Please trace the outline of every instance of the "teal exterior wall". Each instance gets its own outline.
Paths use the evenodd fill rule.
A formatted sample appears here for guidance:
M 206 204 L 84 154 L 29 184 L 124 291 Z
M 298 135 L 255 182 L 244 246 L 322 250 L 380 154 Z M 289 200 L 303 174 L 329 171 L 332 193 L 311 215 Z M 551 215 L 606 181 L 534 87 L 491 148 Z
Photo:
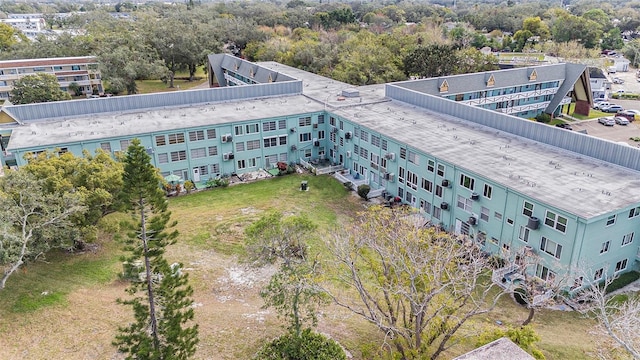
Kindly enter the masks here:
M 196 169 L 200 182 L 221 175 L 240 174 L 274 166 L 276 161 L 295 162 L 302 158 L 307 160 L 325 158 L 341 164 L 353 174 L 369 180 L 373 190 L 384 188 L 389 195 L 401 197 L 402 202 L 420 209 L 423 215 L 434 224 L 454 232 L 467 234 L 482 244 L 487 252 L 500 254 L 503 248 L 518 252 L 528 246 L 543 259 L 545 265 L 558 274 L 572 267 L 599 269 L 613 275 L 618 264 L 626 259 L 626 267 L 620 272 L 639 269 L 638 244 L 635 233 L 640 221 L 640 209 L 627 208 L 596 218 L 587 220 L 540 202 L 529 196 L 425 153 L 329 112 L 315 112 L 288 116 L 156 132 L 151 131 L 128 137 L 106 138 L 93 141 L 59 143 L 56 148 L 81 156 L 83 150 L 94 151 L 101 148 L 114 153 L 126 149 L 129 141 L 135 137 L 140 139 L 163 174 L 175 173 L 186 179 L 196 180 Z M 14 151 L 18 165 L 25 165 L 25 153 L 48 150 L 34 147 Z M 558 225 L 548 220 L 548 211 L 567 220 Z M 528 229 L 530 215 L 539 219 L 538 229 Z M 534 206 L 530 213 L 523 213 L 525 202 Z M 607 225 L 612 215 L 616 215 L 615 223 Z M 602 251 L 605 241 L 611 241 L 606 251 Z M 232 160 L 224 155 L 233 153 Z M 623 246 L 623 240 L 633 240 Z

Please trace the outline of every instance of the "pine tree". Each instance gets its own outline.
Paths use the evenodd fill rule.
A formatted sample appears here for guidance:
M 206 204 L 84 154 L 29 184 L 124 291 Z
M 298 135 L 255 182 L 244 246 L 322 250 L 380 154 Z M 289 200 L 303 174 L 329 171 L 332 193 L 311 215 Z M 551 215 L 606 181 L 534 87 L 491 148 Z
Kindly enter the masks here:
M 124 162 L 123 188 L 122 199 L 138 223 L 135 232 L 131 233 L 124 248 L 131 253 L 126 260 L 129 265 L 142 262 L 144 272 L 138 281 L 133 281 L 127 291 L 132 297 L 118 302 L 132 307 L 134 311 L 135 321 L 126 327 L 121 327 L 114 343 L 123 352 L 128 354 L 127 359 L 187 359 L 193 355 L 196 349 L 198 330 L 197 324 L 190 324 L 194 316 L 191 297 L 193 290 L 188 284 L 188 276 L 181 272 L 181 264 L 169 264 L 163 256 L 166 246 L 175 243 L 178 233 L 172 229 L 177 223 L 171 221 L 164 194 L 159 185 L 161 180 L 155 168 L 151 165 L 149 156 L 138 139 L 134 139 L 127 152 Z

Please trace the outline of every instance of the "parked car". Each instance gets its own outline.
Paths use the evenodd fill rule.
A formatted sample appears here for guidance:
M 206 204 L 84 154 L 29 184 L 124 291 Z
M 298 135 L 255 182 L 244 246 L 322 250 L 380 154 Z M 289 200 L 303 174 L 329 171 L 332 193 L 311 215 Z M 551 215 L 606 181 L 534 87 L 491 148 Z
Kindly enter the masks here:
M 609 117 L 602 117 L 598 119 L 598 122 L 606 126 L 614 126 L 615 124 L 615 122 L 613 118 Z
M 601 108 L 601 112 L 602 111 L 609 113 L 616 113 L 624 110 L 624 108 L 622 106 L 614 104 L 604 108 Z
M 605 107 L 612 105 L 612 104 L 607 101 L 603 101 L 595 103 L 594 102 L 593 108 L 599 110 Z
M 636 112 L 634 112 L 638 110 L 622 110 L 624 111 L 620 111 L 614 116 L 618 117 L 622 117 L 625 118 L 629 121 L 633 121 L 635 120 Z
M 612 80 L 614 84 L 624 84 L 624 80 L 618 77 L 614 77 Z
M 593 100 L 594 105 L 596 103 L 598 103 L 608 101 L 608 99 L 604 98 L 597 98 Z
M 626 111 L 625 109 L 625 112 L 632 113 L 635 115 L 640 115 L 640 110 L 631 109 L 627 109 Z
M 573 130 L 570 124 L 564 123 L 559 123 L 554 126 L 568 130 Z
M 629 124 L 629 120 L 623 117 L 617 116 L 614 118 L 615 123 L 621 125 L 627 125 Z

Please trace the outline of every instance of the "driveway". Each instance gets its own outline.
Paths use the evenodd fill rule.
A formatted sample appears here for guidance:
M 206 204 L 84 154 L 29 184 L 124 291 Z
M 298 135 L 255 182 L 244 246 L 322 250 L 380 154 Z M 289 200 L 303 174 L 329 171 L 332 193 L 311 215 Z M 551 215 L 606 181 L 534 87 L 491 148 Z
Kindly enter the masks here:
M 632 146 L 637 147 L 640 143 L 629 139 L 633 137 L 640 137 L 640 121 L 633 122 L 628 125 L 623 125 L 605 126 L 599 123 L 597 119 L 592 119 L 590 120 L 586 120 L 571 122 L 571 125 L 574 131 L 586 130 L 588 135 L 594 136 L 616 142 L 622 142 Z

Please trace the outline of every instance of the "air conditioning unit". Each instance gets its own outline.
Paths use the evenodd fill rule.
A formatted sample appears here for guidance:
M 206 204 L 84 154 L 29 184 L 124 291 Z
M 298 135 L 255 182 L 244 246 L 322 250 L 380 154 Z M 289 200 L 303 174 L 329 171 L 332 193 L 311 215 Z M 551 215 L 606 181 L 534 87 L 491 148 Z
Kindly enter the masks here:
M 347 158 L 351 158 L 351 151 L 346 151 L 346 156 Z
M 313 144 L 314 144 L 315 147 L 319 147 L 320 146 L 320 142 L 318 140 L 314 140 Z
M 345 139 L 347 139 L 347 140 L 352 138 L 352 133 L 353 132 L 349 131 L 345 133 Z
M 530 217 L 527 224 L 527 227 L 532 230 L 537 230 L 539 227 L 539 219 L 536 217 Z
M 442 202 L 440 205 L 440 208 L 443 210 L 448 210 L 449 206 L 450 205 L 446 202 Z
M 449 180 L 445 179 L 443 179 L 441 183 L 442 186 L 447 188 L 451 187 L 449 186 L 451 185 Z
M 395 179 L 395 174 L 393 173 L 386 173 L 385 175 L 385 179 L 389 181 L 389 182 L 393 182 Z
M 297 150 L 297 146 L 295 145 L 291 145 L 290 149 L 293 151 L 296 151 Z
M 331 132 L 332 133 L 336 133 L 338 132 L 338 128 L 334 127 L 332 127 Z
M 232 140 L 232 135 L 230 134 L 226 134 L 221 136 L 221 142 L 224 143 L 231 142 Z
M 384 173 L 388 170 L 384 167 L 380 167 L 379 170 Z
M 395 153 L 387 153 L 386 155 L 385 153 L 385 158 L 392 161 L 395 161 Z
M 479 194 L 474 192 L 471 195 L 471 199 L 474 200 L 479 200 Z
M 318 128 L 318 124 L 316 123 L 314 123 L 313 126 L 314 129 L 317 129 Z
M 223 155 L 223 159 L 224 161 L 228 161 L 234 159 L 234 154 L 232 153 L 224 153 Z
M 468 223 L 473 226 L 477 224 L 477 218 L 475 216 L 471 216 L 470 218 L 469 216 Z
M 297 130 L 295 129 L 297 128 L 293 127 L 291 129 L 290 127 L 290 132 L 293 133 Z

